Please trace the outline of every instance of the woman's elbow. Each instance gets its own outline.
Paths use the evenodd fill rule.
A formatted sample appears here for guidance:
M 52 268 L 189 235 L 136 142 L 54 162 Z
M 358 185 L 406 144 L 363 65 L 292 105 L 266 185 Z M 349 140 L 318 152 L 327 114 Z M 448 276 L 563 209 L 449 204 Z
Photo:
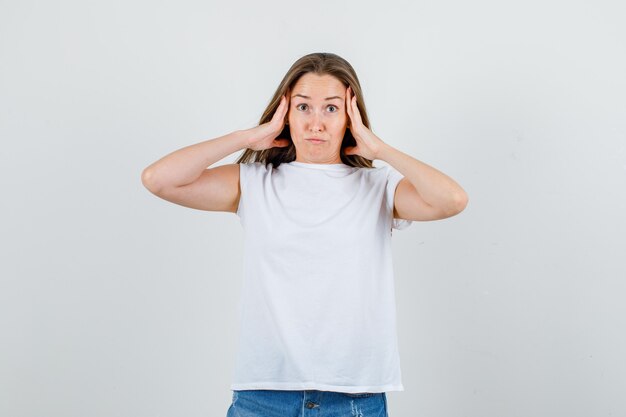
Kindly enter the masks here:
M 161 187 L 160 186 L 155 175 L 154 170 L 149 167 L 143 170 L 141 174 L 141 181 L 145 188 L 147 188 L 151 193 L 157 194 Z
M 455 214 L 457 214 L 463 211 L 466 207 L 468 203 L 469 199 L 468 194 L 463 191 L 455 195 L 454 202 L 453 207 L 454 205 Z
M 466 207 L 468 202 L 468 197 L 466 193 L 462 192 L 461 193 L 455 194 L 450 200 L 448 204 L 443 212 L 442 218 L 446 218 L 454 216 L 458 214 L 463 211 Z

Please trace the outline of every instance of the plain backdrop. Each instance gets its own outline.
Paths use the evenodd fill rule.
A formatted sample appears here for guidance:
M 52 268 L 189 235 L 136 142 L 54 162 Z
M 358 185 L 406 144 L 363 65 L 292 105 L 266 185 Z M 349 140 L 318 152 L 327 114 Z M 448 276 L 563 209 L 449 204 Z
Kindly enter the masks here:
M 189 209 L 158 198 L 144 188 L 139 177 L 144 167 L 178 148 L 255 126 L 283 76 L 296 59 L 311 52 L 334 52 L 351 62 L 360 78 L 374 133 L 390 145 L 450 175 L 469 193 L 469 205 L 459 216 L 434 222 L 418 222 L 393 234 L 399 341 L 405 391 L 388 393 L 390 417 L 602 417 L 626 415 L 625 255 L 626 165 L 626 7 L 622 1 L 351 1 L 281 2 L 0 0 L 0 184 L 1 190 L 0 415 L 8 417 L 134 417 L 225 416 L 231 400 L 230 383 L 238 323 L 236 313 L 242 274 L 242 229 L 236 214 Z M 239 152 L 217 163 L 233 163 Z

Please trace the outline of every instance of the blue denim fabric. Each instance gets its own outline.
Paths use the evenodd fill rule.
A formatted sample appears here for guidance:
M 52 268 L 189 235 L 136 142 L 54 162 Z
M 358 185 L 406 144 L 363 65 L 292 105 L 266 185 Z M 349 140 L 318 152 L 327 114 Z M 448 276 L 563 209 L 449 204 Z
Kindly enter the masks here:
M 232 396 L 232 402 L 227 412 L 227 417 L 358 417 L 388 417 L 387 410 L 387 401 L 385 393 L 347 393 L 328 391 L 308 390 L 300 391 L 278 390 L 234 390 Z

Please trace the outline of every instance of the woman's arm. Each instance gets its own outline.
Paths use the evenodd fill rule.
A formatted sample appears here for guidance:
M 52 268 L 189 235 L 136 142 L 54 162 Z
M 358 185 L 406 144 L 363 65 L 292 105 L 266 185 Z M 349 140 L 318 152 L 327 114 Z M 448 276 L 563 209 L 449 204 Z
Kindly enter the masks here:
M 170 202 L 183 206 L 200 210 L 233 212 L 237 211 L 240 197 L 239 174 L 239 164 L 227 164 L 211 168 L 206 168 L 224 157 L 246 147 L 249 132 L 236 131 L 227 135 L 185 147 L 169 154 L 144 169 L 141 176 L 143 185 L 155 195 Z
M 399 182 L 396 190 L 394 200 L 394 217 L 411 220 L 437 220 L 453 216 L 463 211 L 468 202 L 468 197 L 465 191 L 451 178 L 434 168 L 384 143 L 380 148 L 376 158 L 386 162 L 406 177 Z
M 243 131 L 235 131 L 231 133 L 217 138 L 211 139 L 179 149 L 161 158 L 144 169 L 141 176 L 142 184 L 153 193 L 158 195 L 160 191 L 164 189 L 184 186 L 195 182 L 207 168 L 228 155 L 248 147 L 249 132 Z
M 212 168 L 207 168 L 223 158 L 235 152 L 246 148 L 258 151 L 276 147 L 286 147 L 291 142 L 284 138 L 275 138 L 283 131 L 289 100 L 285 94 L 270 121 L 250 129 L 242 130 L 182 148 L 165 156 L 144 169 L 141 176 L 142 183 L 152 193 L 168 201 L 184 206 L 201 210 L 236 212 L 241 192 L 239 182 L 240 164 L 227 164 Z
M 285 116 L 288 110 L 289 102 L 289 94 L 282 96 L 279 105 L 270 121 L 246 130 L 238 130 L 226 135 L 182 148 L 165 156 L 144 169 L 141 176 L 142 182 L 151 192 L 156 193 L 161 189 L 182 187 L 193 183 L 205 172 L 206 168 L 225 157 L 242 149 L 262 150 L 274 147 L 286 147 L 291 143 L 286 139 L 277 137 L 282 131 L 285 125 Z
M 352 95 L 351 88 L 347 86 L 346 93 L 346 108 L 350 121 L 351 131 L 357 146 L 347 147 L 344 151 L 346 155 L 360 155 L 371 160 L 380 159 L 386 162 L 406 177 L 398 183 L 394 196 L 394 218 L 404 219 L 417 221 L 422 220 L 438 220 L 456 215 L 466 207 L 468 200 L 467 194 L 454 180 L 432 167 L 392 147 L 384 142 L 363 124 L 358 107 L 356 96 Z

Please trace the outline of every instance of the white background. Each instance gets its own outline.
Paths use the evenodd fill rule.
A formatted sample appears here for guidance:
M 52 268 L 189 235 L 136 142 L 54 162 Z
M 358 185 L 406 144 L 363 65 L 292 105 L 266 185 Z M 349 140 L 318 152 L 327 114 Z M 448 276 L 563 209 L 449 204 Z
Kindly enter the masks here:
M 468 208 L 455 218 L 419 223 L 393 234 L 400 350 L 405 392 L 388 392 L 390 417 L 602 417 L 626 415 L 625 317 L 626 107 L 626 7 L 622 1 L 497 1 L 345 2 L 69 1 L 0 1 L 0 228 L 0 415 L 10 417 L 85 417 L 225 416 L 231 397 L 229 387 L 236 343 L 236 305 L 240 288 L 243 233 L 236 214 L 193 210 L 158 199 L 144 188 L 139 177 L 145 167 L 174 149 L 254 126 L 286 71 L 297 58 L 312 52 L 333 52 L 347 59 L 359 74 L 374 132 L 392 146 L 443 171 L 461 184 L 470 197 Z M 217 164 L 234 162 L 236 153 Z

